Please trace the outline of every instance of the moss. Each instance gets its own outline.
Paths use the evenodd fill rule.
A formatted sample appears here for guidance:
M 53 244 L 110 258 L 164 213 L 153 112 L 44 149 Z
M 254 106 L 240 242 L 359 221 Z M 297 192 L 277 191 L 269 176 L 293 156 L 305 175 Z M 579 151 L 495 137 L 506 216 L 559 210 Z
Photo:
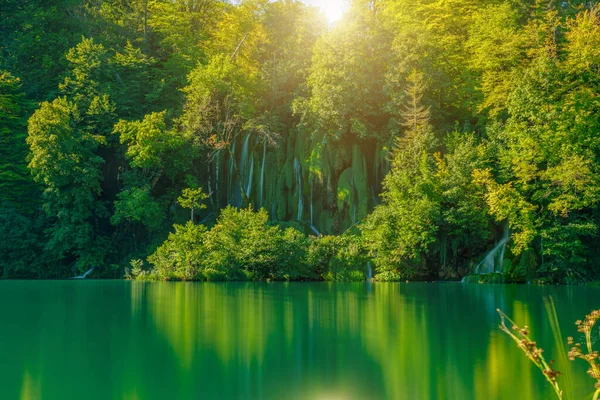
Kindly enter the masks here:
M 354 145 L 353 148 L 352 165 L 353 181 L 352 181 L 357 197 L 356 199 L 358 211 L 358 220 L 365 218 L 368 215 L 370 199 L 368 184 L 368 176 L 365 158 L 362 153 L 359 145 Z
M 348 168 L 342 172 L 338 181 L 337 192 L 337 206 L 340 211 L 344 209 L 347 206 L 351 206 L 353 202 L 354 193 L 352 182 L 353 177 L 352 174 L 352 168 Z
M 267 155 L 265 163 L 264 192 L 264 197 L 263 201 L 262 206 L 266 209 L 272 214 L 273 214 L 272 206 L 275 201 L 276 194 L 279 193 L 278 188 L 279 181 L 278 178 L 278 171 L 281 169 L 277 162 L 277 157 L 275 156 L 275 152 L 267 152 Z M 275 218 L 275 215 L 271 215 L 271 218 Z
M 309 142 L 305 128 L 300 127 L 296 132 L 294 143 L 294 156 L 300 160 L 304 160 L 307 158 L 308 154 Z
M 286 183 L 286 176 L 282 174 L 277 181 L 277 190 L 274 195 L 274 199 L 276 211 L 276 219 L 280 221 L 286 220 L 288 212 L 287 205 L 287 199 L 286 192 L 287 194 Z
M 320 182 L 324 181 L 323 180 L 323 143 L 317 143 L 311 147 L 310 154 L 305 162 L 308 166 L 309 172 L 309 176 Z
M 282 169 L 281 174 L 284 178 L 284 188 L 290 189 L 293 188 L 294 182 L 294 177 L 293 160 L 287 160 Z
M 381 169 L 386 152 L 383 146 L 368 143 L 371 156 L 365 157 L 365 142 L 359 143 L 325 140 L 325 133 L 317 131 L 311 132 L 302 127 L 285 133 L 278 144 L 267 148 L 264 172 L 264 186 L 261 193 L 263 154 L 263 141 L 252 137 L 249 144 L 250 149 L 246 162 L 245 189 L 247 189 L 249 168 L 252 160 L 254 164 L 250 200 L 255 209 L 263 207 L 268 211 L 272 220 L 282 221 L 295 220 L 298 216 L 298 197 L 297 182 L 294 169 L 294 161 L 296 157 L 301 164 L 303 207 L 304 221 L 310 221 L 310 205 L 312 201 L 312 222 L 321 233 L 342 232 L 356 221 L 365 217 L 373 204 L 371 190 L 372 180 L 377 173 L 372 169 Z M 229 171 L 229 163 L 223 158 L 220 163 L 219 180 L 219 187 L 214 190 L 222 199 L 223 206 L 227 202 L 236 205 L 241 203 L 241 195 L 236 180 L 232 182 L 231 189 L 228 189 Z M 242 136 L 239 136 L 236 148 L 236 158 L 239 164 Z M 367 159 L 375 158 L 375 166 L 367 165 Z M 228 192 L 232 198 L 227 199 Z M 376 190 L 380 186 L 375 184 Z
M 334 217 L 335 217 L 334 213 L 330 212 L 326 210 L 324 210 L 318 214 L 317 223 L 316 225 L 322 234 L 329 234 L 333 233 Z
M 350 166 L 352 162 L 352 155 L 350 150 L 341 144 L 337 149 L 334 167 L 335 171 L 341 172 L 342 171 Z
M 330 145 L 326 143 L 322 145 L 321 152 L 321 168 L 324 182 L 330 177 L 332 169 L 330 159 L 328 148 Z

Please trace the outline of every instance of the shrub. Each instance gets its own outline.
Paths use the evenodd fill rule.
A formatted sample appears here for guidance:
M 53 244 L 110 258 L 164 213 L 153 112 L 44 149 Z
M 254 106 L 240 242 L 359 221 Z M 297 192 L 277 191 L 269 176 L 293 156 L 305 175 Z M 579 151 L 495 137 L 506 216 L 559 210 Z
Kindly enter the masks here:
M 361 236 L 354 234 L 348 234 L 340 236 L 326 236 L 312 240 L 308 252 L 308 264 L 310 269 L 321 276 L 324 280 L 333 281 L 352 281 L 365 280 L 365 268 L 368 260 L 366 251 L 363 245 Z
M 203 225 L 194 225 L 191 221 L 184 225 L 175 225 L 175 232 L 170 234 L 167 240 L 157 249 L 155 253 L 148 257 L 148 261 L 155 266 L 152 273 L 155 278 L 159 280 L 200 280 L 203 278 L 202 271 L 204 267 L 207 254 L 204 244 L 206 229 Z
M 170 234 L 168 239 L 148 259 L 154 266 L 152 277 L 159 280 L 196 280 L 219 281 L 246 280 L 302 280 L 319 278 L 307 264 L 307 252 L 310 244 L 307 236 L 293 228 L 289 228 L 284 231 L 277 227 L 269 225 L 266 210 L 255 212 L 251 209 L 238 209 L 228 206 L 217 219 L 215 226 L 210 231 L 201 225 L 194 225 L 191 221 L 184 225 L 175 225 L 175 232 Z

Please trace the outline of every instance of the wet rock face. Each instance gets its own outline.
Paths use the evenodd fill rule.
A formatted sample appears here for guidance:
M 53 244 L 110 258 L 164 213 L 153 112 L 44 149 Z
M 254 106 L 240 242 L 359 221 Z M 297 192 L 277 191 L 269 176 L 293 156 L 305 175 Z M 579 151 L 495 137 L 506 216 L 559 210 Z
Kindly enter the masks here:
M 336 142 L 318 133 L 310 134 L 300 129 L 282 137 L 277 144 L 269 143 L 259 135 L 251 132 L 238 135 L 231 147 L 233 158 L 224 153 L 216 157 L 211 172 L 216 200 L 215 204 L 223 207 L 229 204 L 240 207 L 248 203 L 256 209 L 265 208 L 269 213 L 271 219 L 276 221 L 295 222 L 307 232 L 311 231 L 326 234 L 340 234 L 367 216 L 377 203 L 383 178 L 387 172 L 387 151 L 375 140 L 348 139 Z

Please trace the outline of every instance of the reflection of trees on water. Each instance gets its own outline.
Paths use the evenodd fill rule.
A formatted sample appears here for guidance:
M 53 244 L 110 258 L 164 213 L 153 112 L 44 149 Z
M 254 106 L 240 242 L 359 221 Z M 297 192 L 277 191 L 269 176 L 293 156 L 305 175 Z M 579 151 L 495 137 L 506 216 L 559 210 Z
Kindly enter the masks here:
M 198 286 L 180 285 L 148 286 L 156 299 L 172 298 L 173 303 L 150 302 L 157 330 L 163 331 L 183 364 L 188 366 L 193 353 L 197 363 L 203 364 L 207 352 L 214 352 L 221 370 L 212 372 L 222 376 L 224 381 L 236 377 L 240 384 L 231 390 L 241 390 L 244 373 L 250 382 L 248 395 L 270 397 L 283 383 L 300 398 L 322 392 L 352 393 L 352 398 L 449 398 L 513 398 L 517 387 L 523 399 L 545 398 L 546 388 L 526 359 L 497 330 L 498 320 L 496 309 L 502 308 L 533 328 L 534 334 L 551 350 L 553 337 L 546 318 L 542 297 L 558 293 L 555 289 L 534 287 L 437 284 L 348 284 L 286 285 L 231 284 Z M 569 288 L 560 288 L 560 297 L 571 297 Z
M 50 398 L 133 399 L 208 397 L 218 394 L 222 398 L 342 398 L 347 399 L 408 398 L 458 398 L 515 399 L 538 400 L 552 395 L 541 376 L 498 329 L 497 308 L 501 308 L 519 324 L 530 326 L 532 335 L 552 358 L 558 355 L 542 298 L 552 295 L 555 301 L 564 337 L 575 334 L 573 322 L 595 307 L 598 290 L 591 288 L 425 284 L 190 284 L 126 282 L 79 283 L 64 282 L 48 283 L 23 283 L 18 288 L 0 291 L 0 302 L 17 306 L 0 309 L 0 321 L 13 321 L 0 329 L 0 342 L 5 362 L 0 364 L 3 398 Z M 586 396 L 589 386 L 583 365 L 569 364 L 571 376 L 576 376 L 574 399 Z M 567 368 L 558 361 L 557 369 L 565 372 Z

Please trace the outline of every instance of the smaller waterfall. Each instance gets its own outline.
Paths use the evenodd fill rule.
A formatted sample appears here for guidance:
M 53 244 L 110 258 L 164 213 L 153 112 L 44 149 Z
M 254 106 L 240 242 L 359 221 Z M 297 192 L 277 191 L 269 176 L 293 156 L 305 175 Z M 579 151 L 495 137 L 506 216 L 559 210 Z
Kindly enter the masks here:
M 368 261 L 367 264 L 367 269 L 366 274 L 367 280 L 371 280 L 372 278 L 372 265 L 371 261 Z
M 90 269 L 83 274 L 79 276 L 72 277 L 71 279 L 86 279 L 88 275 L 92 273 L 95 267 L 96 266 L 92 266 L 91 269 Z
M 310 193 L 310 201 L 309 205 L 310 213 L 310 227 L 317 237 L 321 236 L 321 234 L 314 224 L 313 202 L 313 197 L 314 183 L 312 177 L 309 177 Z
M 235 157 L 236 142 L 236 138 L 234 138 L 233 141 L 231 148 L 231 154 L 229 162 L 229 166 L 228 187 L 228 196 L 227 203 L 230 204 L 233 198 L 233 182 L 232 180 L 234 167 Z
M 251 161 L 250 166 L 248 181 L 246 191 L 246 197 L 250 197 L 251 190 L 252 186 L 253 177 L 254 165 L 254 157 L 251 157 Z
M 372 199 L 374 205 L 377 206 L 379 205 L 379 200 L 375 192 L 373 185 L 370 186 Z
M 303 198 L 302 181 L 301 166 L 299 161 L 297 157 L 295 157 L 293 167 L 294 165 L 294 173 L 296 181 L 296 188 L 298 196 L 298 215 L 297 220 L 300 221 L 302 220 L 303 210 Z
M 260 194 L 259 204 L 261 208 L 263 204 L 264 194 L 264 190 L 265 172 L 265 168 L 266 152 L 267 146 L 266 137 L 263 142 L 263 152 L 261 170 L 260 187 L 260 191 L 259 196 Z
M 248 134 L 244 139 L 242 145 L 242 147 L 240 159 L 240 166 L 241 172 L 244 170 L 247 162 L 249 145 L 250 134 Z
M 241 155 L 240 156 L 239 172 L 242 176 L 240 178 L 242 181 L 242 185 L 246 187 L 247 177 L 247 168 L 249 148 L 249 144 L 250 134 L 247 134 L 242 143 Z
M 506 222 L 504 227 L 504 231 L 502 239 L 498 243 L 485 257 L 476 267 L 475 274 L 486 274 L 498 272 L 501 273 L 503 272 L 503 261 L 507 243 L 510 241 L 510 232 L 508 228 L 508 222 Z
M 215 187 L 214 192 L 217 204 L 220 204 L 219 191 L 219 182 L 220 158 L 221 152 L 220 150 L 216 152 L 214 161 L 215 167 L 214 165 L 215 175 Z
M 353 194 L 351 198 L 352 203 L 351 208 L 351 216 L 352 225 L 355 225 L 357 222 L 357 205 L 356 207 L 357 200 L 357 196 L 355 188 L 354 175 L 354 168 L 351 168 L 351 173 L 352 171 L 350 182 L 350 187 L 351 189 Z
M 310 177 L 309 179 L 310 193 L 310 201 L 309 205 L 310 213 L 310 223 L 311 227 L 314 227 L 313 208 L 313 181 Z

